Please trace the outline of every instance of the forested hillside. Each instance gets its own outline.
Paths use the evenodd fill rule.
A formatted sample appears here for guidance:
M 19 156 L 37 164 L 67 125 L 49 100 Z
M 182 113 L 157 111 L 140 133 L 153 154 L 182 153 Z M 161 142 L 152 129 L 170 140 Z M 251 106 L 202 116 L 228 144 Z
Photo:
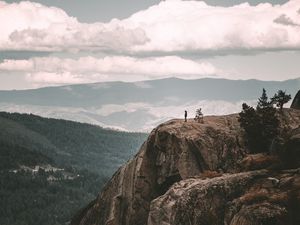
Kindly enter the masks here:
M 99 190 L 116 169 L 137 151 L 147 135 L 142 133 L 128 133 L 105 129 L 95 126 L 63 120 L 49 119 L 33 115 L 0 112 L 0 224 L 11 225 L 15 224 L 34 225 L 55 225 L 66 224 L 74 213 L 94 198 Z

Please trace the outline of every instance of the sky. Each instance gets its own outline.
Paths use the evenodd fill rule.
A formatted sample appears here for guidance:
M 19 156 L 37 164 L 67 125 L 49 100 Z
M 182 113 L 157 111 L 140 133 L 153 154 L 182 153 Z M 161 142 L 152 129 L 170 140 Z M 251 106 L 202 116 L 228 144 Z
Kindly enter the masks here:
M 208 0 L 204 1 L 170 0 L 161 1 L 155 0 L 90 0 L 86 1 L 74 0 L 0 1 L 0 90 L 24 89 L 58 85 L 112 81 L 136 81 L 175 77 L 186 79 L 196 79 L 205 77 L 235 79 L 286 80 L 300 77 L 300 0 L 255 0 L 247 2 L 240 0 Z

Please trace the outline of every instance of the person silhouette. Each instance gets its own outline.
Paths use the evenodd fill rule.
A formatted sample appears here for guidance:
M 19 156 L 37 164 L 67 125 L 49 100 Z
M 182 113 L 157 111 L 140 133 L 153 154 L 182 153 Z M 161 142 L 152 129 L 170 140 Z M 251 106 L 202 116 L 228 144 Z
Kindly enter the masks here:
M 185 109 L 185 115 L 184 113 L 185 118 L 185 122 L 187 122 L 187 111 Z

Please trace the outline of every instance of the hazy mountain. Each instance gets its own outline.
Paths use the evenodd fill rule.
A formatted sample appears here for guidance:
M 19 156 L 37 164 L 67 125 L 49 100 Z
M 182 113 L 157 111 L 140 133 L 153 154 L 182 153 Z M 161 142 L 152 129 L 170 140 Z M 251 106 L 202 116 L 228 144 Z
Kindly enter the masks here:
M 0 104 L 1 110 L 16 112 L 27 112 L 49 117 L 61 118 L 100 125 L 106 127 L 111 127 L 123 130 L 138 131 L 148 131 L 161 122 L 174 117 L 182 117 L 183 111 L 187 109 L 190 117 L 194 117 L 195 109 L 201 107 L 205 115 L 212 114 L 225 114 L 237 112 L 240 110 L 242 102 L 245 101 L 251 104 L 260 96 L 263 87 L 271 97 L 279 88 L 285 90 L 294 96 L 300 87 L 300 79 L 281 81 L 237 80 L 215 79 L 208 78 L 195 80 L 185 80 L 174 78 L 129 83 L 123 82 L 112 82 L 74 85 L 57 87 L 51 87 L 29 90 L 0 91 Z
M 17 225 L 21 224 L 40 225 L 60 225 L 67 224 L 73 214 L 97 196 L 98 191 L 116 170 L 121 165 L 133 156 L 146 138 L 146 134 L 140 133 L 128 133 L 109 130 L 96 126 L 69 121 L 53 119 L 48 119 L 33 115 L 25 115 L 16 113 L 11 114 L 0 111 L 0 224 Z

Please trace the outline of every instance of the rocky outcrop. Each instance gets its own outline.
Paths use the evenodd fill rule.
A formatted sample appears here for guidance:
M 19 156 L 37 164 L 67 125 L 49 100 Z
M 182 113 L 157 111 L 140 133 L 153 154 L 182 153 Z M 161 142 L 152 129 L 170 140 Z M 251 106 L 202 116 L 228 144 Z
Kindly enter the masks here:
M 187 179 L 173 185 L 168 192 L 152 201 L 148 221 L 148 225 L 203 225 L 207 225 L 211 224 L 216 225 L 255 225 L 259 224 L 264 225 L 299 224 L 300 218 L 298 214 L 300 207 L 300 170 L 293 170 L 271 175 L 267 170 L 261 170 L 234 174 L 225 174 L 220 177 L 209 179 Z
M 159 126 L 151 132 L 148 139 L 134 158 L 118 170 L 99 195 L 96 200 L 76 215 L 72 221 L 71 225 L 134 225 L 203 224 L 215 224 L 250 225 L 260 220 L 259 213 L 272 211 L 281 218 L 288 209 L 279 208 L 269 202 L 258 201 L 244 206 L 243 197 L 256 188 L 255 184 L 260 181 L 268 183 L 269 172 L 265 170 L 254 170 L 262 167 L 243 167 L 243 160 L 248 157 L 239 125 L 237 114 L 227 116 L 210 116 L 204 118 L 204 123 L 198 123 L 193 120 L 186 122 L 182 120 L 172 120 Z M 296 130 L 300 123 L 300 111 L 291 109 L 281 112 L 283 128 L 290 130 Z M 239 222 L 247 219 L 249 212 L 257 212 L 257 220 L 251 223 Z M 279 173 L 271 179 L 280 180 L 283 175 Z M 231 211 L 224 212 L 230 208 L 228 204 L 232 204 Z M 249 169 L 255 171 L 241 172 Z M 294 180 L 293 175 L 289 177 Z M 274 217 L 270 216 L 270 221 Z M 270 208 L 267 204 L 271 204 Z
M 299 90 L 295 97 L 294 98 L 294 99 L 291 105 L 291 108 L 296 109 L 300 109 L 300 90 Z

